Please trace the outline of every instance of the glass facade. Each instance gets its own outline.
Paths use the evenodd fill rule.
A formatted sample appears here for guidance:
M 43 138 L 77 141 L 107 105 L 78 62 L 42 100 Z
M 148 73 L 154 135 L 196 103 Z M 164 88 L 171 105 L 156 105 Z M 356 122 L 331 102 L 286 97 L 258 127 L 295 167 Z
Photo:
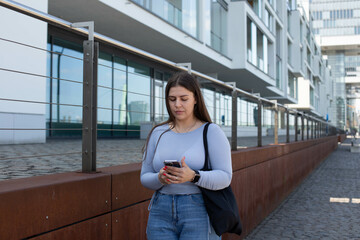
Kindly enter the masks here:
M 122 131 L 116 131 L 120 129 L 139 129 L 140 123 L 150 121 L 150 111 L 151 105 L 150 90 L 152 82 L 150 67 L 134 62 L 100 51 L 98 62 L 98 129 L 111 129 L 115 131 L 99 131 L 99 136 L 119 136 L 132 135 L 131 132 Z M 50 35 L 49 39 L 48 48 L 53 52 L 48 58 L 51 77 L 48 81 L 48 93 L 49 99 L 52 104 L 47 108 L 47 119 L 48 125 L 61 127 L 76 128 L 80 128 L 82 121 L 82 85 L 83 77 L 82 46 Z M 48 136 L 58 136 L 62 134 L 68 135 L 69 132 L 60 132 L 52 131 Z M 82 134 L 78 131 L 75 131 L 74 135 Z
M 227 4 L 225 1 L 221 0 L 220 1 L 216 0 L 212 0 L 211 5 L 211 47 L 225 55 L 227 54 L 227 9 Z
M 334 116 L 336 116 L 336 126 L 343 129 L 345 125 L 346 98 L 345 87 L 345 73 L 344 69 L 345 63 L 345 56 L 344 51 L 338 51 L 328 55 L 328 62 L 332 69 L 332 75 L 334 79 L 334 95 L 336 98 L 334 106 L 332 110 Z
M 199 38 L 199 4 L 198 0 L 130 0 L 140 5 L 163 19 L 171 24 L 184 31 L 196 38 Z
M 340 3 L 340 1 L 335 1 L 327 2 L 316 0 L 310 2 L 310 10 L 314 20 L 312 24 L 314 29 L 314 33 L 318 35 L 325 36 L 332 36 L 351 35 L 358 34 L 357 29 L 360 25 L 360 19 L 358 16 L 360 10 L 360 6 L 356 0 L 345 0 Z
M 250 20 L 250 18 L 247 18 L 247 60 L 258 68 L 265 73 L 268 73 L 269 52 L 268 51 L 269 46 L 268 39 L 260 30 L 256 25 L 255 23 Z
M 276 22 L 276 66 L 275 64 L 276 70 L 275 80 L 276 78 L 276 86 L 277 88 L 282 89 L 282 80 L 283 82 L 282 75 L 282 71 L 283 67 L 281 55 L 281 45 L 282 39 L 281 28 Z
M 267 8 L 265 8 L 264 16 L 264 20 L 265 24 L 272 33 L 273 31 L 273 16 L 272 16 Z
M 262 18 L 262 0 L 247 0 L 250 5 L 253 9 L 256 14 L 261 18 Z
M 298 97 L 297 88 L 297 79 L 292 73 L 288 71 L 288 83 L 287 94 L 291 97 L 295 99 L 299 98 Z
M 168 117 L 165 102 L 165 89 L 167 81 L 171 75 L 171 71 L 167 72 L 161 71 L 149 65 L 142 64 L 122 56 L 103 51 L 100 46 L 98 65 L 98 108 L 97 112 L 98 122 L 98 137 L 139 137 L 141 123 L 152 122 L 158 123 L 165 121 Z M 48 72 L 50 77 L 47 81 L 47 98 L 50 103 L 47 108 L 46 117 L 48 127 L 53 129 L 60 128 L 69 130 L 61 131 L 52 130 L 47 133 L 47 137 L 81 137 L 82 117 L 83 75 L 83 52 L 82 45 L 49 34 L 48 43 L 48 67 Z M 217 89 L 213 87 L 201 87 L 210 116 L 215 123 L 225 126 L 231 126 L 232 102 L 231 92 Z M 238 125 L 243 126 L 257 126 L 257 104 L 238 97 Z M 209 86 L 207 80 L 201 79 L 203 83 Z
M 248 126 L 257 126 L 258 124 L 258 104 L 253 102 L 247 101 L 241 98 L 238 98 L 237 107 L 237 111 L 238 115 L 237 117 L 238 121 L 238 125 L 243 127 Z
M 331 67 L 332 74 L 334 79 L 334 100 L 331 108 L 332 114 L 336 119 L 336 126 L 343 129 L 351 127 L 351 112 L 355 111 L 349 103 L 360 98 L 356 93 L 356 89 L 360 89 L 360 83 L 357 79 L 360 74 L 360 63 L 357 59 L 360 52 L 356 44 L 349 44 L 355 36 L 359 34 L 360 22 L 359 14 L 360 12 L 359 0 L 347 0 L 341 1 L 329 0 L 325 1 L 321 0 L 312 0 L 310 4 L 310 11 L 314 17 L 313 28 L 316 29 L 316 34 L 320 35 L 326 41 L 328 37 L 339 36 L 343 36 L 344 40 L 337 47 L 332 50 L 325 50 L 323 54 L 328 56 L 328 63 Z M 355 92 L 355 95 L 349 92 Z M 358 117 L 360 116 L 360 112 L 358 112 Z

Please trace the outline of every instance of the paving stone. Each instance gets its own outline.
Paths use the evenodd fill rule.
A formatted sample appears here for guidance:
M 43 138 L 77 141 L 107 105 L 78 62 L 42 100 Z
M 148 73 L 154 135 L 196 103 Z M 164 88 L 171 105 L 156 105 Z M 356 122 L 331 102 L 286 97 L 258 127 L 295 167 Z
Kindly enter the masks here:
M 82 159 L 81 153 L 82 149 L 82 140 L 58 140 L 50 139 L 44 144 L 0 145 L 0 180 L 4 180 L 14 178 L 26 177 L 50 174 L 56 172 L 56 173 L 74 171 L 80 170 Z M 141 150 L 146 140 L 132 139 L 101 139 L 97 141 L 97 166 L 98 168 L 131 163 L 142 162 L 142 154 Z M 249 147 L 257 145 L 257 137 L 244 137 L 238 139 L 238 147 Z M 274 143 L 274 137 L 262 137 L 263 145 Z M 285 136 L 279 136 L 279 142 L 285 142 Z M 290 136 L 292 142 L 295 136 Z
M 289 233 L 292 239 L 360 239 L 360 204 L 352 203 L 351 198 L 359 198 L 360 192 L 360 153 L 350 153 L 350 139 L 346 139 L 343 143 L 308 176 L 283 202 L 280 206 L 276 209 L 259 225 L 246 237 L 246 240 L 259 239 L 289 239 Z M 349 198 L 349 203 L 330 202 L 330 198 Z

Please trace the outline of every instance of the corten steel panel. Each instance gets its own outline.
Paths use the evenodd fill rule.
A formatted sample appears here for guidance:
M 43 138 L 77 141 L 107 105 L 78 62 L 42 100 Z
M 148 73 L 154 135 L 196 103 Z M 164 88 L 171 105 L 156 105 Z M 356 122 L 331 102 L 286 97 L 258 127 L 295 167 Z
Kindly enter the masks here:
M 0 181 L 0 239 L 18 239 L 32 236 L 70 224 L 98 215 L 108 212 L 111 208 L 111 175 L 102 173 L 94 174 L 69 173 L 58 174 L 43 176 L 20 179 Z
M 232 157 L 233 161 L 232 165 L 233 167 L 233 171 L 239 170 L 254 165 L 288 154 L 305 149 L 306 149 L 315 145 L 323 143 L 324 141 L 328 142 L 328 138 L 324 138 L 320 139 L 316 139 L 305 141 L 293 142 L 288 144 L 270 145 L 264 147 L 256 148 L 251 148 L 235 151 L 232 152 Z
M 234 235 L 225 235 L 223 240 L 237 239 L 241 239 L 249 233 L 272 211 L 291 193 L 294 189 L 324 158 L 324 154 L 327 155 L 336 147 L 333 144 L 337 137 L 312 141 L 312 143 L 298 142 L 294 144 L 299 146 L 291 146 L 292 149 L 287 154 L 255 164 L 234 172 L 232 183 L 232 187 L 237 200 L 243 224 L 243 233 L 241 237 Z M 243 156 L 249 156 L 249 153 L 242 155 L 238 153 L 235 157 L 233 155 L 233 161 L 244 160 Z M 256 153 L 254 148 L 253 157 Z
M 148 206 L 150 201 L 145 201 L 145 202 L 137 204 L 133 206 L 121 209 L 112 213 L 112 239 L 117 240 L 127 239 L 132 240 L 146 240 L 146 228 L 149 211 L 148 213 Z
M 111 213 L 104 215 L 94 218 L 72 225 L 38 236 L 30 239 L 33 240 L 79 240 L 83 239 L 90 240 L 111 240 Z
M 154 191 L 147 189 L 143 187 L 140 181 L 140 172 L 141 166 L 140 162 L 135 164 L 130 164 L 117 166 L 106 168 L 102 168 L 101 171 L 113 174 L 112 175 L 112 210 L 114 210 L 134 204 L 146 200 L 150 199 Z

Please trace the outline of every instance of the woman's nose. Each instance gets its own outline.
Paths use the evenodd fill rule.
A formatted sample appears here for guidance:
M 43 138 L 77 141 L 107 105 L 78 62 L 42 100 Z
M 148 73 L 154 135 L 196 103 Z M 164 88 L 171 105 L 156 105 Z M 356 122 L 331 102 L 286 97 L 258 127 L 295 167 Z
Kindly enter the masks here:
M 181 105 L 180 100 L 176 100 L 175 102 L 175 106 L 180 106 Z

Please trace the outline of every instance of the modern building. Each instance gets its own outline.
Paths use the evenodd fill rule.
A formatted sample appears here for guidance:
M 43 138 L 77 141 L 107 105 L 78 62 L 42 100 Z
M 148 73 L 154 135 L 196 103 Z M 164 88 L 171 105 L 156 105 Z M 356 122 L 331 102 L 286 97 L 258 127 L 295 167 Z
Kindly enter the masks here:
M 329 0 L 325 1 L 321 0 L 310 0 L 309 7 L 313 31 L 321 47 L 322 54 L 327 56 L 328 63 L 331 67 L 331 71 L 335 81 L 334 90 L 335 101 L 333 111 L 337 120 L 335 125 L 340 128 L 347 129 L 354 128 L 359 129 L 360 109 L 360 1 L 356 0 Z
M 328 110 L 332 100 L 330 72 L 319 48 L 315 43 L 309 21 L 294 0 L 249 0 L 245 1 L 215 0 L 53 0 L 18 0 L 17 2 L 5 1 L 4 5 L 14 4 L 32 11 L 39 11 L 49 14 L 49 18 L 57 18 L 65 24 L 94 20 L 97 39 L 100 43 L 98 71 L 98 121 L 99 137 L 139 137 L 140 125 L 145 122 L 161 122 L 167 117 L 163 99 L 166 82 L 179 64 L 190 63 L 192 69 L 202 74 L 199 78 L 212 119 L 225 127 L 231 125 L 231 91 L 213 83 L 209 79 L 236 83 L 236 87 L 292 107 L 323 119 L 332 114 Z M 0 60 L 0 79 L 1 83 L 0 94 L 0 117 L 6 121 L 0 121 L 0 128 L 21 128 L 48 129 L 28 131 L 28 138 L 23 138 L 19 131 L 8 131 L 0 136 L 0 143 L 44 142 L 46 138 L 80 136 L 82 119 L 82 80 L 83 76 L 82 59 L 83 50 L 82 43 L 86 37 L 69 29 L 38 20 L 0 5 L 0 48 L 2 53 Z M 245 98 L 238 97 L 238 125 L 256 136 L 256 119 L 257 103 Z M 263 109 L 263 125 L 271 128 L 274 124 L 271 110 Z M 280 115 L 280 128 L 284 127 L 284 111 Z
M 332 88 L 332 84 L 333 80 L 330 73 L 330 70 L 327 65 L 327 61 L 322 57 L 320 48 L 316 42 L 312 31 L 311 24 L 306 13 L 306 10 L 300 4 L 297 9 L 297 10 L 289 12 L 288 23 L 290 37 L 288 42 L 289 54 L 294 54 L 299 57 L 293 60 L 297 61 L 291 65 L 290 65 L 294 71 L 295 77 L 298 77 L 298 88 L 299 94 L 298 99 L 298 103 L 289 105 L 293 108 L 316 115 L 331 122 L 332 122 L 335 116 L 329 111 L 331 108 L 333 99 Z M 292 37 L 294 40 L 290 41 Z

